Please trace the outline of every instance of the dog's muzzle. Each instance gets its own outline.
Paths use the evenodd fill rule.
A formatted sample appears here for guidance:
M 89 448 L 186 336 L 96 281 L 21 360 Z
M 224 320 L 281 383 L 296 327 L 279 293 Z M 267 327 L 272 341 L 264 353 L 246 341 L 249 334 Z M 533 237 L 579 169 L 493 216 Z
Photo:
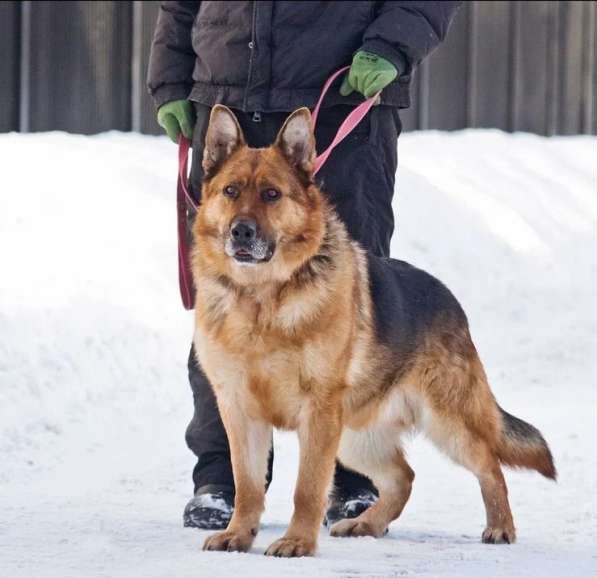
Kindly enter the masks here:
M 275 245 L 268 241 L 260 235 L 258 225 L 254 219 L 246 217 L 238 217 L 233 220 L 230 227 L 228 237 L 225 244 L 225 251 L 227 255 L 233 258 L 239 263 L 252 264 L 269 261 L 273 255 Z

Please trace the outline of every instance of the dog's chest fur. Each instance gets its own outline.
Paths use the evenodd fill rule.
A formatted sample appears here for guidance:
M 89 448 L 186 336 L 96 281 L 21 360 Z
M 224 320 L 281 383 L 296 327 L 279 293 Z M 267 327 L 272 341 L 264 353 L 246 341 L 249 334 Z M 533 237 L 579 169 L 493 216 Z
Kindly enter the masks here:
M 240 295 L 228 289 L 224 291 L 214 286 L 211 295 L 208 286 L 203 285 L 201 298 L 204 303 L 199 306 L 195 346 L 199 361 L 219 396 L 225 396 L 243 405 L 252 417 L 262 419 L 280 428 L 296 429 L 299 415 L 305 403 L 325 396 L 337 383 L 344 361 L 344 350 L 348 334 L 344 323 L 339 323 L 332 339 L 328 323 L 324 332 L 317 329 L 321 324 L 321 311 L 316 299 L 292 293 L 284 299 L 272 294 Z M 318 320 L 315 325 L 310 323 L 311 318 Z M 218 318 L 214 318 L 214 311 L 218 311 Z

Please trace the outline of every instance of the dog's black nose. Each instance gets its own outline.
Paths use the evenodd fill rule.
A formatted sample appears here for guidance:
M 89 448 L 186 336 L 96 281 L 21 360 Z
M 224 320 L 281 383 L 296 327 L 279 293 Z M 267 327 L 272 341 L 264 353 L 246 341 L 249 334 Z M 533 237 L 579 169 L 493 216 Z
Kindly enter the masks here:
M 241 242 L 246 242 L 254 240 L 257 234 L 257 224 L 254 219 L 246 218 L 237 218 L 232 222 L 230 232 L 235 241 Z

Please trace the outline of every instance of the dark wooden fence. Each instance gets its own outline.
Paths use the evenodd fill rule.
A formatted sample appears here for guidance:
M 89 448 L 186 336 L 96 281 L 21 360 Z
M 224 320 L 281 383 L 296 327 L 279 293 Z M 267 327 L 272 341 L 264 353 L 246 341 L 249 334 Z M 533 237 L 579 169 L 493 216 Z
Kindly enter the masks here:
M 465 3 L 454 22 L 448 41 L 421 66 L 415 78 L 413 107 L 401 115 L 406 129 L 458 129 L 468 127 L 494 127 L 510 131 L 519 130 L 545 134 L 597 133 L 597 2 L 571 1 L 502 2 L 478 1 Z M 145 88 L 145 76 L 152 34 L 159 3 L 151 1 L 23 1 L 1 1 L 0 9 L 0 132 L 60 130 L 88 134 L 112 129 L 157 133 L 153 107 Z

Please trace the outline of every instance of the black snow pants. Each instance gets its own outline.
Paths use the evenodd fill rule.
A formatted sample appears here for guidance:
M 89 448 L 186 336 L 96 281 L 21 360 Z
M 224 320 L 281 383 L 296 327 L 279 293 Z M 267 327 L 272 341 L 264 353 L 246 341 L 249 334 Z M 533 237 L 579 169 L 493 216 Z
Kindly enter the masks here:
M 335 149 L 316 177 L 321 188 L 328 196 L 353 237 L 368 251 L 381 256 L 388 256 L 394 225 L 392 202 L 397 164 L 397 139 L 402 129 L 397 108 L 382 105 L 374 107 L 357 128 Z M 228 441 L 209 382 L 197 362 L 192 347 L 188 364 L 190 382 L 194 401 L 194 415 L 186 431 L 186 443 L 199 459 L 192 473 L 195 491 L 211 492 L 234 487 Z M 289 112 L 251 113 L 234 110 L 250 147 L 262 147 L 271 145 Z M 199 199 L 203 173 L 201 165 L 204 141 L 211 108 L 195 102 L 197 119 L 193 139 L 192 167 L 190 180 L 194 195 Z M 328 146 L 342 121 L 353 107 L 339 105 L 321 110 L 315 133 L 318 154 Z M 369 479 L 344 468 L 338 462 L 333 484 L 340 495 L 367 488 L 374 489 Z M 271 480 L 273 453 L 271 449 L 267 483 Z

